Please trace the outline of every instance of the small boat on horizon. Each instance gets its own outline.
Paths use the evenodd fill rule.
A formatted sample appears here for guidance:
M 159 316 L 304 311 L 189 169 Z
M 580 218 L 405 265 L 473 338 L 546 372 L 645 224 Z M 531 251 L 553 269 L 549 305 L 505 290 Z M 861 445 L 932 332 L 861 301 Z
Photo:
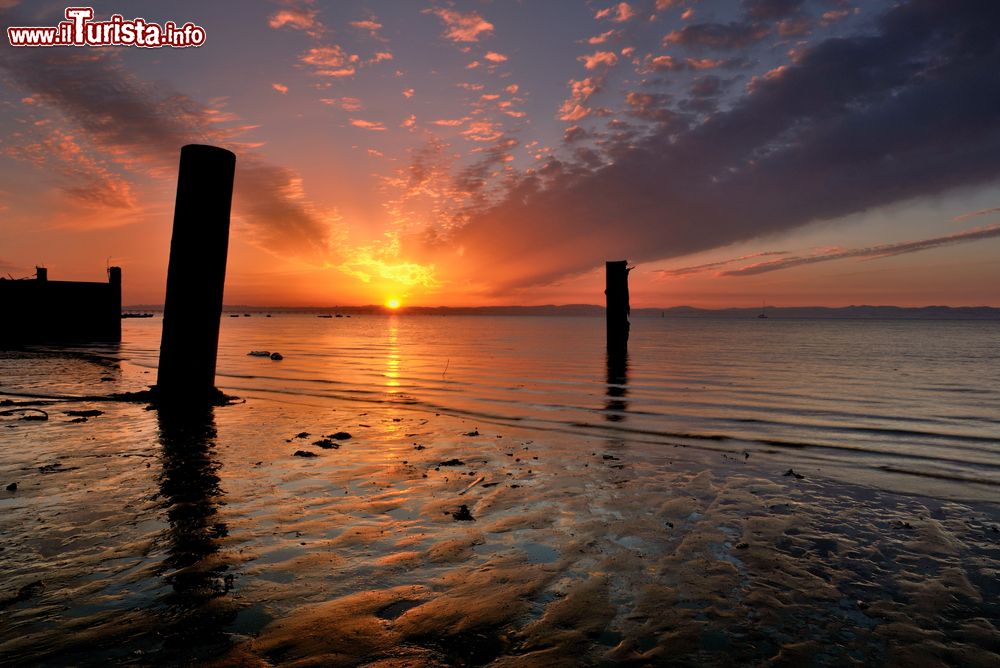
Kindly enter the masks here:
M 762 306 L 761 311 L 757 316 L 757 318 L 763 319 L 767 319 L 769 317 L 765 312 L 765 305 L 762 301 Z

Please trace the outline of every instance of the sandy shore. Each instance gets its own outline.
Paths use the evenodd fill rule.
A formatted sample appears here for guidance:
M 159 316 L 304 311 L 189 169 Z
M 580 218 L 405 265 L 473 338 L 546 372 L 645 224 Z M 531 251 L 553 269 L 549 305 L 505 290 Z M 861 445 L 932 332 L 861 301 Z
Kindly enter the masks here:
M 212 661 L 222 665 L 425 665 L 568 666 L 620 662 L 632 665 L 799 665 L 1000 666 L 1000 512 L 996 507 L 893 494 L 825 479 L 806 469 L 792 474 L 737 451 L 722 453 L 492 426 L 415 409 L 405 403 L 284 402 L 248 396 L 245 402 L 200 415 L 166 416 L 131 403 L 79 402 L 39 405 L 50 419 L 26 422 L 11 414 L 0 423 L 0 482 L 18 488 L 0 492 L 0 664 L 155 664 Z M 135 366 L 68 359 L 34 361 L 73 378 L 73 388 L 141 389 L 150 378 Z M 40 394 L 44 386 L 25 371 L 21 390 Z M 102 411 L 81 420 L 66 411 Z M 18 408 L 26 397 L 3 395 Z

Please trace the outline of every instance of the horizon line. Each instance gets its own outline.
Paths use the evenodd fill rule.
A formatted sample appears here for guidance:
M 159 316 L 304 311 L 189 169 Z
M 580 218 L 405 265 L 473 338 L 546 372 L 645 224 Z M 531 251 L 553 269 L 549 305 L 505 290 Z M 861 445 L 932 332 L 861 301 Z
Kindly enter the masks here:
M 224 304 L 223 309 L 252 311 L 283 310 L 287 311 L 300 310 L 309 310 L 365 309 L 393 312 L 403 312 L 415 310 L 433 310 L 448 309 L 452 310 L 473 309 L 545 309 L 589 308 L 604 310 L 605 306 L 600 304 L 578 303 L 555 304 L 554 303 L 530 305 L 519 304 L 499 305 L 403 305 L 393 310 L 382 304 L 344 305 L 270 305 Z M 985 309 L 1000 310 L 999 306 L 965 304 L 961 305 L 939 304 L 928 304 L 920 306 L 904 306 L 892 304 L 852 304 L 844 306 L 808 305 L 766 305 L 762 307 L 747 306 L 703 307 L 682 304 L 670 306 L 645 306 L 633 307 L 630 311 L 666 311 L 684 309 L 712 312 L 738 310 L 756 311 L 762 308 L 779 310 L 784 309 L 821 309 L 832 310 L 874 308 L 919 310 L 924 309 Z M 163 310 L 163 304 L 130 304 L 121 306 L 122 310 L 131 309 Z

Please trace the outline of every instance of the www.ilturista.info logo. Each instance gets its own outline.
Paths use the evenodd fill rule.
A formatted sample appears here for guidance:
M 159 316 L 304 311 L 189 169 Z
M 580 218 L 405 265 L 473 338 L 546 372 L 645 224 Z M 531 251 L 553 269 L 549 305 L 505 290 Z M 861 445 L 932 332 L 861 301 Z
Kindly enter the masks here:
M 144 18 L 124 19 L 122 15 L 114 14 L 106 21 L 92 21 L 95 11 L 90 7 L 68 7 L 65 11 L 66 21 L 60 21 L 56 27 L 7 27 L 7 33 L 11 46 L 20 47 L 64 46 L 136 46 L 146 48 L 173 47 L 181 48 L 201 46 L 205 42 L 206 32 L 204 28 L 189 22 L 179 26 L 172 20 L 162 24 L 147 22 Z

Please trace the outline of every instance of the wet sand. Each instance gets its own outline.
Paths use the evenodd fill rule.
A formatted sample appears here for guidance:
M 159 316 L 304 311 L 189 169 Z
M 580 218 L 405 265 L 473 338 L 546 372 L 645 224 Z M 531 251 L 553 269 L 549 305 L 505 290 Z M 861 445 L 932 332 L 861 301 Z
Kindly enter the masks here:
M 61 402 L 36 406 L 48 412 L 48 421 L 24 421 L 11 414 L 0 422 L 0 483 L 18 482 L 15 491 L 0 491 L 0 664 L 53 664 L 378 665 L 799 665 L 1000 666 L 1000 510 L 994 505 L 895 494 L 825 478 L 821 470 L 780 467 L 735 449 L 729 452 L 519 429 L 429 412 L 407 404 L 250 398 L 197 416 L 163 414 L 133 403 Z M 141 367 L 73 358 L 39 358 L 25 371 L 24 360 L 7 360 L 5 368 L 20 368 L 19 392 L 45 394 L 54 375 L 73 380 L 53 394 L 136 390 L 151 382 Z M 98 411 L 83 421 L 65 411 Z M 352 438 L 322 440 L 343 431 Z

